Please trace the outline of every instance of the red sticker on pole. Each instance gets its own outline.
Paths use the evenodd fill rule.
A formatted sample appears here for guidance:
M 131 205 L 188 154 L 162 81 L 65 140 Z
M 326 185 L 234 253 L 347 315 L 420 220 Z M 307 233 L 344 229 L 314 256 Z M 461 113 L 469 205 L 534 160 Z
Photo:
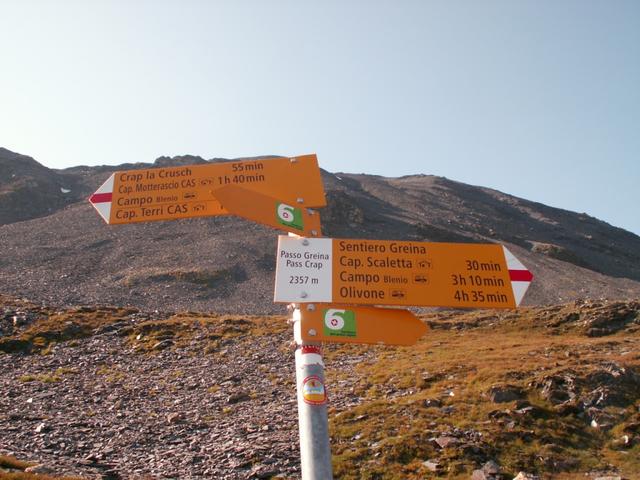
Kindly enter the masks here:
M 314 354 L 321 355 L 321 349 L 319 346 L 313 345 L 302 345 L 301 350 L 303 355 L 304 354 Z

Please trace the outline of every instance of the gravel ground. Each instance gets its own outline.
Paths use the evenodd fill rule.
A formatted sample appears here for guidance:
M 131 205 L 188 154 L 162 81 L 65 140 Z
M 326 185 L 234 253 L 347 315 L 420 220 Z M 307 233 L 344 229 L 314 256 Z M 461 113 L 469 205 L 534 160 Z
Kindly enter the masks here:
M 255 339 L 249 350 L 244 342 L 231 342 L 213 354 L 196 354 L 188 348 L 167 349 L 154 354 L 139 354 L 119 336 L 106 333 L 80 341 L 57 345 L 48 355 L 0 355 L 0 391 L 4 392 L 0 399 L 0 447 L 3 452 L 46 465 L 58 473 L 87 475 L 92 478 L 218 478 L 222 479 L 263 478 L 274 475 L 297 477 L 299 465 L 293 355 L 283 350 L 287 335 L 262 336 Z

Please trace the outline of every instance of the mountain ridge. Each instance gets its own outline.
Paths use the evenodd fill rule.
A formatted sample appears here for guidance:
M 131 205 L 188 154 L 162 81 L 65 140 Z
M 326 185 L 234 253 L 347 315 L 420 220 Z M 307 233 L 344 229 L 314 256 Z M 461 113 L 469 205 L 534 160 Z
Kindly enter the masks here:
M 63 305 L 91 303 L 127 304 L 142 308 L 176 310 L 196 308 L 203 311 L 242 311 L 246 313 L 279 313 L 283 309 L 271 303 L 277 231 L 233 217 L 215 217 L 108 227 L 100 220 L 86 200 L 113 171 L 229 160 L 216 158 L 209 161 L 196 156 L 160 157 L 152 164 L 146 163 L 94 167 L 80 166 L 54 171 L 27 157 L 2 149 L 0 155 L 0 240 L 7 254 L 0 257 L 0 292 Z M 331 237 L 450 242 L 498 242 L 506 245 L 536 276 L 524 304 L 541 305 L 587 298 L 631 299 L 640 297 L 640 237 L 587 215 L 547 206 L 484 187 L 473 186 L 442 177 L 421 174 L 390 178 L 375 175 L 321 172 L 329 204 L 320 210 L 324 235 Z M 13 210 L 21 201 L 30 207 Z

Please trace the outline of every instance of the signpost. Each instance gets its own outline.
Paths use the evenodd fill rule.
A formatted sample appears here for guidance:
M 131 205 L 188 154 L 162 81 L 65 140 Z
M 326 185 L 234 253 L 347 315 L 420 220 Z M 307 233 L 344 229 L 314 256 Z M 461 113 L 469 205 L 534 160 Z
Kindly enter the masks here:
M 279 236 L 274 302 L 298 303 L 303 302 L 345 303 L 362 305 L 438 306 L 468 308 L 515 308 L 520 302 L 532 278 L 531 273 L 503 246 L 496 244 L 466 244 L 401 241 L 332 239 L 328 238 L 308 239 Z
M 222 206 L 216 195 L 217 191 L 226 186 L 234 186 L 272 198 L 293 209 L 305 207 L 323 207 L 326 202 L 316 155 L 306 155 L 300 157 L 221 162 L 178 167 L 156 168 L 116 172 L 88 199 L 108 224 L 118 224 L 208 216 L 228 215 L 229 211 Z M 278 207 L 273 204 L 274 216 Z
M 414 345 L 427 330 L 427 326 L 410 312 L 404 309 L 381 308 L 352 306 L 343 306 L 331 304 L 303 304 L 300 309 L 300 332 L 301 340 L 308 343 L 317 342 L 372 344 L 399 345 Z
M 321 235 L 321 227 L 320 216 L 315 210 L 304 207 L 290 205 L 272 197 L 236 186 L 225 186 L 215 191 L 217 198 L 229 213 L 269 226 L 301 235 L 316 237 Z
M 439 306 L 469 308 L 513 308 L 519 305 L 533 277 L 529 271 L 503 246 L 495 244 L 467 244 L 321 238 L 320 215 L 312 208 L 327 205 L 315 154 L 298 157 L 225 162 L 186 166 L 114 172 L 89 200 L 107 224 L 119 224 L 232 214 L 295 234 L 279 237 L 274 301 L 290 303 L 293 311 L 301 460 L 302 480 L 328 480 L 332 479 L 324 366 L 320 346 L 322 342 L 412 345 L 427 331 L 426 325 L 407 310 L 373 307 L 377 305 L 398 306 Z

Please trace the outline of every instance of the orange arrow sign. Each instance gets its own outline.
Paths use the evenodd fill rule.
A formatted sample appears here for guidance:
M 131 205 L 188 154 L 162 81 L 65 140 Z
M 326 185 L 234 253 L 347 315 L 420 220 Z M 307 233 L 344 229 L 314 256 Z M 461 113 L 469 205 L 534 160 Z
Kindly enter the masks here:
M 199 165 L 124 171 L 116 172 L 88 199 L 107 223 L 117 224 L 207 216 L 213 216 L 230 214 L 220 205 L 215 192 L 224 186 L 236 186 L 277 199 L 286 204 L 298 207 L 319 207 L 327 205 L 316 156 L 307 155 L 293 158 L 279 158 L 211 163 Z
M 340 306 L 329 304 L 307 304 L 301 306 L 300 333 L 303 342 L 326 342 L 372 344 L 401 345 L 413 345 L 427 330 L 426 325 L 407 310 L 397 309 L 368 307 Z
M 300 235 L 316 237 L 321 235 L 320 216 L 317 211 L 302 207 L 290 205 L 266 195 L 236 186 L 225 186 L 215 191 L 216 197 L 229 213 L 266 225 Z
M 290 303 L 317 302 L 368 305 L 441 306 L 467 308 L 514 308 L 519 304 L 533 276 L 505 247 L 497 244 L 461 244 L 402 241 L 313 238 L 299 238 L 279 236 L 275 292 L 274 301 Z

